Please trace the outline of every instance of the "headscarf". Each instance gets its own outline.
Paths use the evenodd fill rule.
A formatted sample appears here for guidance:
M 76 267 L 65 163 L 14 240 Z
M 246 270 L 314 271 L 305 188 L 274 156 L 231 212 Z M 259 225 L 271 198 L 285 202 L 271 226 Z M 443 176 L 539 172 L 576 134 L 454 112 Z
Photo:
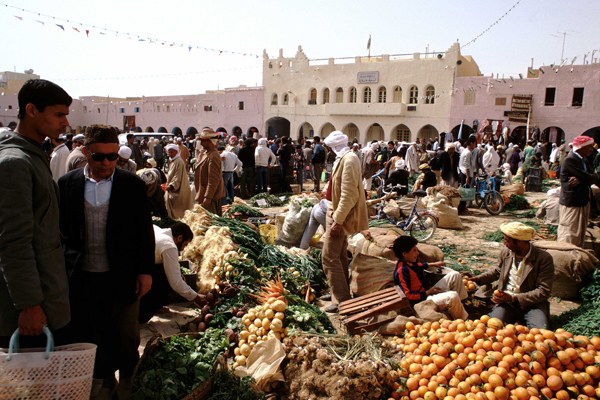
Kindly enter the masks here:
M 500 230 L 506 235 L 516 240 L 529 241 L 533 239 L 535 231 L 533 228 L 520 222 L 513 221 L 500 225 Z
M 482 159 L 483 164 L 486 171 L 489 174 L 496 171 L 498 167 L 500 161 L 500 157 L 493 146 L 487 144 L 487 151 L 483 154 Z
M 179 146 L 175 144 L 170 144 L 166 146 L 166 149 L 167 151 L 171 150 L 175 150 L 177 152 L 175 156 L 174 157 L 170 157 L 170 160 L 174 160 L 180 156 L 179 152 L 180 152 Z
M 348 137 L 343 133 L 339 131 L 334 131 L 324 139 L 324 143 L 332 149 L 338 158 L 339 158 L 346 154 L 350 149 L 348 145 Z
M 582 135 L 575 137 L 573 141 L 573 150 L 577 151 L 578 150 L 586 146 L 595 144 L 594 143 L 594 139 L 588 136 Z
M 395 169 L 397 170 L 401 169 L 405 169 L 406 168 L 405 163 L 405 161 L 401 158 L 395 162 Z
M 236 145 L 238 141 L 238 140 L 237 136 L 233 135 L 229 138 L 229 141 L 228 139 L 229 144 L 234 145 Z

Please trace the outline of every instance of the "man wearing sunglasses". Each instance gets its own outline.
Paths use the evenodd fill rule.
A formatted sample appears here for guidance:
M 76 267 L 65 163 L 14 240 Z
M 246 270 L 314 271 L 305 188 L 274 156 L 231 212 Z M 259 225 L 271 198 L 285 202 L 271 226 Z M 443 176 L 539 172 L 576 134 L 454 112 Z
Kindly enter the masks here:
M 98 344 L 94 374 L 93 396 L 97 398 L 111 398 L 115 391 L 115 371 L 119 371 L 120 381 L 116 390 L 118 398 L 129 398 L 131 394 L 131 377 L 138 360 L 139 330 L 138 324 L 139 300 L 151 288 L 151 274 L 154 267 L 154 234 L 143 181 L 135 175 L 116 168 L 119 148 L 118 132 L 112 127 L 103 125 L 91 125 L 86 131 L 82 152 L 87 157 L 88 166 L 70 172 L 59 179 L 60 197 L 60 225 L 63 236 L 68 270 L 70 274 L 70 293 L 73 331 L 78 341 Z

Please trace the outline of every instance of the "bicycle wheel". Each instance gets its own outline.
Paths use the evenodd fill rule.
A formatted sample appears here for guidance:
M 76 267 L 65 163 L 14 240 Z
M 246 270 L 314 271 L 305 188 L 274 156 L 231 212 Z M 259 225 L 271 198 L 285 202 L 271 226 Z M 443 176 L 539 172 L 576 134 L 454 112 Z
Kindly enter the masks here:
M 437 227 L 437 219 L 432 215 L 428 213 L 420 213 L 413 221 L 409 229 L 409 232 L 411 236 L 421 242 L 425 241 L 432 237 Z
M 493 191 L 486 194 L 483 200 L 484 206 L 488 213 L 492 215 L 498 215 L 503 210 L 504 206 L 504 201 L 502 197 L 498 192 Z

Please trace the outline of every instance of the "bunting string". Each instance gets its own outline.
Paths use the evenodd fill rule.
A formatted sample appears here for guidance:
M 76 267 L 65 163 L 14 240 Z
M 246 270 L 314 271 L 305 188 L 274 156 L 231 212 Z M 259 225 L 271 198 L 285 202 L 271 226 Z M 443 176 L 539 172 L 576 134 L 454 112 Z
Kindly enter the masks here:
M 152 44 L 156 44 L 164 46 L 184 48 L 189 52 L 196 50 L 212 53 L 219 55 L 223 54 L 256 58 L 260 55 L 249 52 L 241 52 L 208 47 L 192 44 L 166 40 L 148 36 L 134 34 L 129 32 L 120 31 L 100 26 L 87 24 L 82 22 L 62 18 L 50 15 L 0 2 L 0 6 L 16 10 L 17 12 L 29 14 L 33 16 L 32 20 L 44 26 L 48 23 L 53 25 L 67 33 L 67 28 L 71 28 L 72 31 L 78 34 L 85 34 L 87 38 L 92 34 L 106 35 L 111 34 L 129 39 Z M 20 21 L 27 20 L 23 15 L 14 15 L 14 17 Z

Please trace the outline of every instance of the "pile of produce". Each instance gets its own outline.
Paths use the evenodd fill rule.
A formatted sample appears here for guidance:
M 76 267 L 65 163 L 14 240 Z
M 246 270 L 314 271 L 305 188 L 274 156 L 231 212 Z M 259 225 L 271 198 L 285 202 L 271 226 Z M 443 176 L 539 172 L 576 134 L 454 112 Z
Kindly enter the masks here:
M 226 217 L 241 219 L 246 219 L 249 217 L 255 217 L 259 218 L 264 217 L 264 214 L 254 208 L 247 205 L 243 203 L 234 203 L 225 210 L 223 214 Z
M 284 345 L 287 356 L 284 365 L 284 374 L 288 388 L 283 398 L 295 400 L 368 399 L 387 398 L 393 385 L 399 378 L 394 366 L 394 356 L 390 348 L 385 346 L 381 337 L 373 335 L 354 336 L 312 335 L 297 335 L 284 339 Z
M 410 321 L 406 323 L 406 332 L 403 338 L 394 337 L 389 343 L 404 354 L 398 372 L 400 377 L 392 398 L 429 399 L 496 399 L 500 400 L 517 399 L 591 399 L 600 397 L 600 337 L 575 336 L 561 328 L 555 331 L 534 328 L 530 329 L 522 325 L 504 325 L 499 319 L 483 316 L 476 321 L 444 320 L 416 325 Z
M 531 207 L 527 199 L 523 196 L 515 194 L 512 194 L 509 199 L 509 201 L 505 204 L 504 209 L 506 211 L 525 210 L 530 208 Z
M 269 194 L 266 192 L 262 192 L 250 198 L 247 202 L 252 206 L 257 207 L 261 207 L 258 203 L 257 200 L 261 199 L 265 201 L 267 205 L 261 206 L 264 207 L 279 207 L 283 206 L 287 203 L 289 195 L 283 194 L 278 197 L 274 195 Z M 279 197 L 284 197 L 286 200 L 283 200 Z
M 133 400 L 158 399 L 178 399 L 186 395 L 207 382 L 213 372 L 217 359 L 229 346 L 229 342 L 224 330 L 218 329 L 208 329 L 205 333 L 192 335 L 175 335 L 149 343 L 136 372 L 133 387 Z
M 219 370 L 214 374 L 213 390 L 210 396 L 205 400 L 230 400 L 234 399 L 239 400 L 264 400 L 266 395 L 253 389 L 253 379 L 250 377 L 245 377 L 241 378 L 237 376 L 230 370 Z
M 556 317 L 552 318 L 551 322 L 553 327 L 562 328 L 578 335 L 584 335 L 589 337 L 594 336 L 600 336 L 600 270 L 596 268 L 589 280 L 589 284 L 580 290 L 581 304 L 578 308 L 568 311 Z

